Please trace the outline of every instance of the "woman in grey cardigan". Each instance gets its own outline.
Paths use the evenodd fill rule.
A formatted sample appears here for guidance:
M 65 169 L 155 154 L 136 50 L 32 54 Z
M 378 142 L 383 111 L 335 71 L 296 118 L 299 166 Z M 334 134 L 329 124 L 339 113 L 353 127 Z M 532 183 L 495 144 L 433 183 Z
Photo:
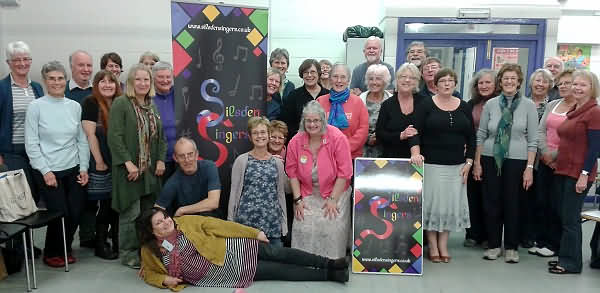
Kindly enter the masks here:
M 540 226 L 536 230 L 541 232 L 536 241 L 538 245 L 529 249 L 529 253 L 544 257 L 549 257 L 554 256 L 559 249 L 562 230 L 559 216 L 560 194 L 553 192 L 552 187 L 554 184 L 554 172 L 560 139 L 557 133 L 557 130 L 561 123 L 567 118 L 566 114 L 575 104 L 575 100 L 572 94 L 572 79 L 573 69 L 568 69 L 557 75 L 557 84 L 559 91 L 560 99 L 552 101 L 546 105 L 538 130 L 538 147 L 536 185 L 536 200 L 540 208 L 536 209 L 535 219 L 540 219 Z
M 517 263 L 519 259 L 518 251 L 519 239 L 519 199 L 532 184 L 533 180 L 533 165 L 537 148 L 537 136 L 538 118 L 535 105 L 532 100 L 521 97 L 519 90 L 523 80 L 523 75 L 519 65 L 510 63 L 502 66 L 498 73 L 496 84 L 500 87 L 501 95 L 491 99 L 484 105 L 477 134 L 477 148 L 475 156 L 473 175 L 476 180 L 483 180 L 484 207 L 488 237 L 488 245 L 489 249 L 484 252 L 484 259 L 495 260 L 501 255 L 501 245 L 503 226 L 504 230 L 505 261 L 509 263 Z
M 264 231 L 272 245 L 283 246 L 280 238 L 288 233 L 285 192 L 289 187 L 288 179 L 285 174 L 282 160 L 270 154 L 267 148 L 270 135 L 269 131 L 270 121 L 264 117 L 253 117 L 248 120 L 248 131 L 250 140 L 254 146 L 252 150 L 237 157 L 232 168 L 230 197 L 228 211 L 228 220 L 237 222 Z

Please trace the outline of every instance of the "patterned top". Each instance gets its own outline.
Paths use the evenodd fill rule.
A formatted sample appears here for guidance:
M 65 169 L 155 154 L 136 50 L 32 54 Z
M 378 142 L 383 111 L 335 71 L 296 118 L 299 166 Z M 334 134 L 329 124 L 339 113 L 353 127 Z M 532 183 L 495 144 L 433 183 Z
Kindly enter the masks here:
M 369 130 L 368 134 L 367 143 L 371 137 L 375 136 L 377 120 L 379 115 L 379 112 L 381 107 L 381 103 L 372 102 L 367 99 L 366 101 L 366 105 L 369 116 L 368 120 L 369 124 Z M 381 156 L 383 152 L 382 146 L 379 144 L 372 146 L 365 144 L 364 148 L 364 152 L 363 156 L 365 157 L 376 158 Z
M 28 105 L 35 99 L 35 94 L 32 87 L 30 81 L 27 88 L 23 88 L 17 85 L 11 77 L 11 86 L 13 101 L 13 120 L 12 127 L 13 131 L 12 142 L 14 144 L 24 144 L 25 140 L 24 136 L 25 128 L 25 118 Z
M 536 104 L 536 108 L 538 116 L 538 121 L 540 121 L 544 113 L 546 106 L 549 101 L 549 98 L 547 97 L 545 97 L 543 101 L 538 104 Z M 533 96 L 532 99 L 533 101 Z
M 258 240 L 254 239 L 240 238 L 230 238 L 226 239 L 226 249 L 225 262 L 223 266 L 219 266 L 212 263 L 205 258 L 198 252 L 190 241 L 180 232 L 177 237 L 177 242 L 176 244 L 179 256 L 174 258 L 179 260 L 179 265 L 175 272 L 182 280 L 195 286 L 206 287 L 246 288 L 252 284 L 256 270 L 258 250 Z M 174 257 L 172 254 L 175 249 L 170 252 L 166 251 L 161 253 L 161 260 L 165 267 L 169 267 L 170 262 Z M 171 270 L 168 275 L 172 275 Z
M 258 160 L 249 154 L 247 167 L 245 171 L 243 187 L 238 210 L 236 217 L 235 222 L 259 229 L 265 233 L 268 238 L 281 237 L 281 223 L 282 211 L 278 199 L 277 187 L 278 177 L 278 172 L 274 156 L 267 160 Z

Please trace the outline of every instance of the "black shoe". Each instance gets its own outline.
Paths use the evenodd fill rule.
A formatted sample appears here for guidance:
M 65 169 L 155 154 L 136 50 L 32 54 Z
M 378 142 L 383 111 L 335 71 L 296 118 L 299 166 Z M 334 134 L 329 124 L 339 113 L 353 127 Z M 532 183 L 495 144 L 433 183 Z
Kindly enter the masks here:
M 80 247 L 90 248 L 94 248 L 96 247 L 96 243 L 95 240 L 88 240 L 84 241 L 80 241 Z
M 523 248 L 529 249 L 530 248 L 534 247 L 536 245 L 534 241 L 529 240 L 527 241 L 523 241 L 520 246 Z
M 113 252 L 110 246 L 105 243 L 101 242 L 99 242 L 97 248 L 96 246 L 94 255 L 103 259 L 112 260 L 117 259 L 118 257 L 118 253 Z
M 339 270 L 329 270 L 328 273 L 328 280 L 337 282 L 341 283 L 345 283 L 349 281 L 349 271 L 347 267 L 345 269 Z
M 346 268 L 347 269 L 350 264 L 351 259 L 350 256 L 345 256 L 347 257 L 344 257 L 336 259 L 329 259 L 327 267 L 330 269 L 336 269 L 338 270 Z

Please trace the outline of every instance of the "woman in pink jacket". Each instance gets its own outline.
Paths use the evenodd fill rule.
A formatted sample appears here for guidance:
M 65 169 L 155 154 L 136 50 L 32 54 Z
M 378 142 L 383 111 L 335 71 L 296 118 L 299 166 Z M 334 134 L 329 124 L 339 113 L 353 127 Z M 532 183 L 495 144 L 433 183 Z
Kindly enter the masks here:
M 286 157 L 286 171 L 290 179 L 293 195 L 295 218 L 292 228 L 292 248 L 296 248 L 322 256 L 338 258 L 345 256 L 350 226 L 350 202 L 351 188 L 349 187 L 352 174 L 352 160 L 348 141 L 342 132 L 335 127 L 327 124 L 324 110 L 317 101 L 311 101 L 304 107 L 300 124 L 299 132 L 289 141 Z
M 331 70 L 331 78 L 332 88 L 329 94 L 320 96 L 317 100 L 327 114 L 327 123 L 338 128 L 347 137 L 350 148 L 352 159 L 363 156 L 363 148 L 367 139 L 369 127 L 369 115 L 365 104 L 358 96 L 351 94 L 348 86 L 350 81 L 351 75 L 349 68 L 344 64 L 336 63 Z

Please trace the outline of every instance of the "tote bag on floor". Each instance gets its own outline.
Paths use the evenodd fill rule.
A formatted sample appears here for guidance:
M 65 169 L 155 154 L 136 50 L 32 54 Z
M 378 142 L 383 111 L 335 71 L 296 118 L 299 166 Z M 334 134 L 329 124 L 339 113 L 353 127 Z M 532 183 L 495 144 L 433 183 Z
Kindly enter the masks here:
M 37 211 L 37 207 L 33 199 L 24 171 L 21 169 L 19 170 L 11 171 L 0 173 L 0 221 L 11 222 L 24 217 L 28 216 Z

